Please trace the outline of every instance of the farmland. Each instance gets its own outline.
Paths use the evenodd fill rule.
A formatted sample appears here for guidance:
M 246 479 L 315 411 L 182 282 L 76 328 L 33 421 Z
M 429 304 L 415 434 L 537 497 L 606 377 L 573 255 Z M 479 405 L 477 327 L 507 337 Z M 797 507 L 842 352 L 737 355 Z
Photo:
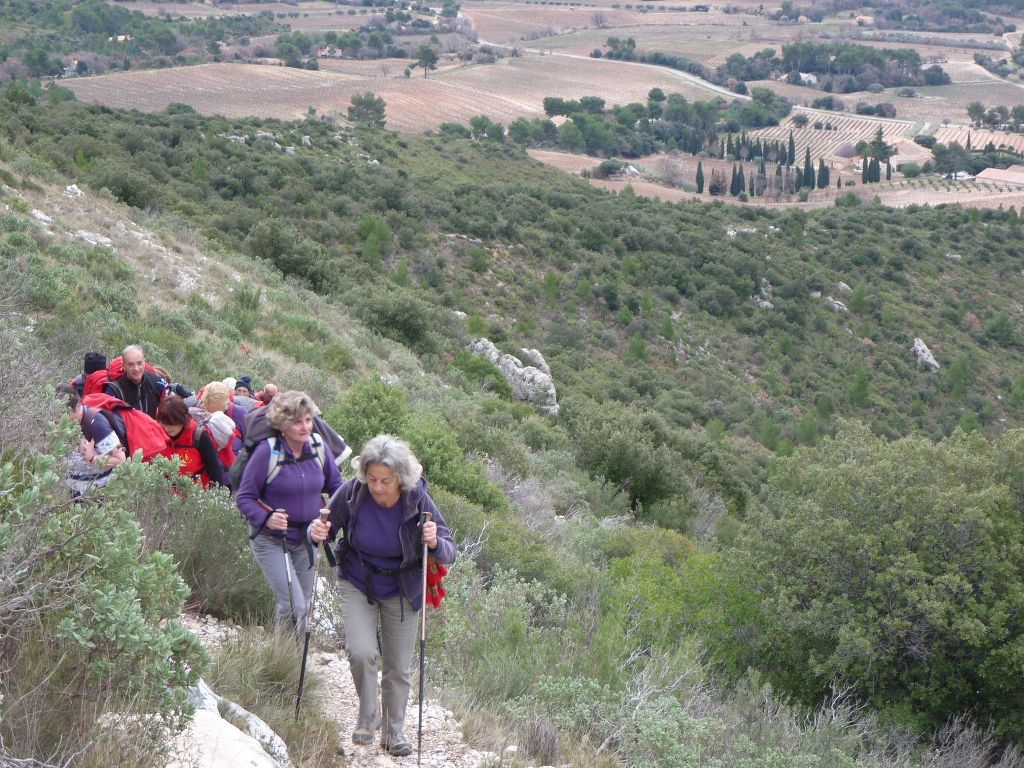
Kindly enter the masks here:
M 308 71 L 291 68 L 245 64 L 210 64 L 166 70 L 136 71 L 69 80 L 66 85 L 84 102 L 145 111 L 159 110 L 174 102 L 188 104 L 201 113 L 295 119 L 306 116 L 311 106 L 320 114 L 345 113 L 353 95 L 370 90 L 386 100 L 389 128 L 406 132 L 420 132 L 438 127 L 444 121 L 466 122 L 480 113 L 506 124 L 517 117 L 542 117 L 542 98 L 553 93 L 572 98 L 600 93 L 610 105 L 644 100 L 649 89 L 659 86 L 668 92 L 681 92 L 689 98 L 706 97 L 706 91 L 666 70 L 647 70 L 635 64 L 606 61 L 594 63 L 568 58 L 553 67 L 551 57 L 528 56 L 486 65 L 461 67 L 426 78 L 381 77 L 381 62 L 360 62 L 349 72 L 339 63 L 337 71 Z
M 778 126 L 752 131 L 749 135 L 769 140 L 787 141 L 791 130 L 793 135 L 798 158 L 803 158 L 806 148 L 810 147 L 812 158 L 829 157 L 845 145 L 854 146 L 859 140 L 871 138 L 881 126 L 886 142 L 893 144 L 904 138 L 913 127 L 912 123 L 855 116 L 847 113 L 835 113 L 818 110 L 808 110 L 811 120 L 806 127 L 800 128 L 795 126 L 791 117 Z M 832 125 L 834 130 L 817 129 L 813 127 L 817 121 Z

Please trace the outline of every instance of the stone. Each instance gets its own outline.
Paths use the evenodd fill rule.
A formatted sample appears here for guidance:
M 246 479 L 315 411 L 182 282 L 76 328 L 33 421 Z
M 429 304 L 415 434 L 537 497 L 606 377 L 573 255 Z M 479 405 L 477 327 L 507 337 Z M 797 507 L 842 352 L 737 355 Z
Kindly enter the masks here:
M 508 354 L 502 354 L 491 341 L 481 337 L 469 345 L 468 351 L 472 354 L 487 358 L 499 369 L 512 388 L 513 396 L 518 400 L 531 403 L 550 415 L 557 415 L 559 411 L 556 389 L 550 374 L 535 366 L 524 365 L 520 359 Z M 535 357 L 540 354 L 531 350 L 530 356 Z
M 52 219 L 48 215 L 41 211 L 37 209 L 32 209 L 30 213 L 31 216 L 38 221 L 44 224 L 52 224 Z
M 77 185 L 71 184 L 66 187 L 64 192 L 65 196 L 72 198 L 82 197 L 84 193 Z
M 91 245 L 96 245 L 106 247 L 111 247 L 113 242 L 110 238 L 91 232 L 83 230 L 79 230 L 75 232 L 75 237 Z
M 306 135 L 301 137 L 301 143 L 303 147 L 313 147 L 312 142 L 310 136 Z
M 912 350 L 919 364 L 927 368 L 932 372 L 939 370 L 940 366 L 932 354 L 925 342 L 920 338 L 915 338 L 913 344 Z
M 825 299 L 827 305 L 834 311 L 838 313 L 846 313 L 849 311 L 847 306 L 842 302 L 830 296 Z
M 837 291 L 840 295 L 847 296 L 852 295 L 852 290 L 850 286 L 844 282 L 840 281 L 837 285 Z

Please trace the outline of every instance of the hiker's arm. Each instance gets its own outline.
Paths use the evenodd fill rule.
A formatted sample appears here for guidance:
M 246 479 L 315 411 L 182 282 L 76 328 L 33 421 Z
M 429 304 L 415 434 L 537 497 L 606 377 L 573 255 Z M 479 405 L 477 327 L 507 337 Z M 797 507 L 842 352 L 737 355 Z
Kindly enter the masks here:
M 206 473 L 212 483 L 224 485 L 224 471 L 215 445 L 211 436 L 207 430 L 203 430 L 198 441 L 198 450 L 202 459 Z
M 343 528 L 349 517 L 350 512 L 348 504 L 348 496 L 350 492 L 349 484 L 355 481 L 351 480 L 342 489 L 335 500 L 328 508 L 330 512 L 329 520 L 330 524 L 330 528 L 327 539 L 328 542 L 333 542 L 338 535 L 342 535 Z
M 245 468 L 236 496 L 236 505 L 245 518 L 255 527 L 261 527 L 268 513 L 260 502 L 260 498 L 267 478 L 269 453 L 270 449 L 264 440 L 255 448 Z
M 450 564 L 455 561 L 457 550 L 453 537 L 447 524 L 428 493 L 425 493 L 421 503 L 421 508 L 426 510 L 430 514 L 430 519 L 436 526 L 436 547 L 430 549 L 429 553 L 441 564 Z

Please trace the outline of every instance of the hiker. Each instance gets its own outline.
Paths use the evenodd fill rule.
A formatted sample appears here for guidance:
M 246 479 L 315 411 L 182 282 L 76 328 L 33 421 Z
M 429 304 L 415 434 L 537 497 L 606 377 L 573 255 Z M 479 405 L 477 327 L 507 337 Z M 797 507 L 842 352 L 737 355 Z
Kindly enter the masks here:
M 420 465 L 406 443 L 386 434 L 369 440 L 352 463 L 357 476 L 346 483 L 331 507 L 329 526 L 315 523 L 310 527 L 313 540 L 325 534 L 330 541 L 340 536 L 336 551 L 342 609 L 351 672 L 360 701 L 359 717 L 351 741 L 362 746 L 372 743 L 376 726 L 382 726 L 381 746 L 395 756 L 410 755 L 414 749 L 403 733 L 410 682 L 410 667 L 418 628 L 417 613 L 423 607 L 423 543 L 439 564 L 451 564 L 456 557 L 456 547 L 448 527 L 431 498 Z M 380 641 L 382 681 L 380 718 L 377 711 L 377 622 L 381 624 Z M 421 513 L 428 515 L 421 527 Z
M 84 390 L 85 382 L 89 375 L 97 371 L 106 369 L 107 365 L 106 356 L 99 352 L 92 351 L 84 353 L 83 372 L 70 381 L 69 385 L 74 387 L 80 397 L 84 394 Z
M 234 390 L 234 402 L 249 411 L 261 404 L 255 397 L 255 391 L 250 376 L 243 376 L 237 379 Z
M 211 430 L 205 426 L 200 426 L 191 415 L 188 407 L 180 396 L 172 394 L 167 396 L 159 405 L 157 413 L 157 420 L 171 440 L 171 445 L 162 453 L 169 458 L 178 457 L 181 463 L 179 473 L 183 476 L 188 476 L 199 481 L 205 489 L 212 483 L 220 485 L 224 484 L 224 471 L 218 455 L 216 442 Z
M 124 371 L 122 375 L 107 382 L 103 389 L 105 393 L 124 401 L 130 406 L 146 413 L 151 417 L 155 418 L 158 405 L 164 394 L 165 383 L 151 370 L 147 370 L 147 364 L 143 350 L 138 345 L 130 345 L 123 350 L 121 357 Z
M 258 400 L 260 405 L 269 405 L 278 394 L 278 387 L 272 383 L 266 383 L 264 388 L 255 394 L 255 398 Z
M 226 451 L 221 452 L 222 462 L 227 469 L 234 461 L 234 457 L 241 449 L 244 442 L 246 431 L 245 422 L 246 410 L 242 407 L 233 403 L 231 399 L 232 395 L 228 386 L 223 381 L 212 381 L 204 387 L 199 398 L 200 406 L 209 413 L 223 412 L 233 420 L 236 428 L 236 435 L 230 446 L 231 456 L 227 455 Z
M 329 447 L 321 442 L 322 461 L 314 448 L 313 433 L 313 415 L 319 412 L 311 398 L 303 392 L 289 391 L 277 396 L 266 412 L 267 423 L 279 432 L 275 437 L 262 441 L 254 448 L 245 468 L 236 496 L 237 506 L 250 525 L 250 547 L 276 598 L 275 621 L 278 627 L 286 627 L 300 636 L 304 631 L 316 573 L 317 552 L 315 548 L 326 536 L 323 525 L 311 526 L 323 505 L 322 493 L 332 493 L 342 485 L 342 478 Z
M 166 368 L 153 364 L 153 368 L 157 375 L 164 383 L 164 396 L 173 394 L 185 399 L 189 398 L 194 396 L 194 392 L 184 384 L 173 382 L 171 375 Z
M 85 406 L 75 387 L 69 384 L 57 385 L 55 395 L 64 401 L 72 420 L 79 424 L 82 433 L 77 450 L 82 460 L 96 470 L 87 477 L 74 478 L 88 481 L 86 485 L 97 487 L 105 485 L 113 468 L 127 459 L 126 438 L 125 425 L 121 417 L 115 413 L 111 413 L 109 418 L 101 409 Z

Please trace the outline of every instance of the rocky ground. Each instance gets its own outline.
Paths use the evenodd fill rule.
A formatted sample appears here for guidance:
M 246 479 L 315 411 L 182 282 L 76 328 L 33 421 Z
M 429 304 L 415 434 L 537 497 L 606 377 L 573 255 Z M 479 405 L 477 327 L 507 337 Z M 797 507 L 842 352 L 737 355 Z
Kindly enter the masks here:
M 358 699 L 344 654 L 319 651 L 310 651 L 310 669 L 322 681 L 310 699 L 310 705 L 318 706 L 331 719 L 338 723 L 339 744 L 351 768 L 400 768 L 417 765 L 417 754 L 402 758 L 393 757 L 381 749 L 378 742 L 365 747 L 352 744 L 350 736 L 356 722 L 358 711 Z M 423 745 L 420 765 L 430 768 L 479 768 L 498 764 L 498 755 L 472 749 L 465 743 L 460 722 L 437 701 L 427 698 L 423 703 Z M 206 647 L 213 648 L 231 636 L 233 629 L 210 616 L 186 615 L 181 616 L 182 623 L 197 635 Z M 414 685 L 408 706 L 406 736 L 416 745 L 419 707 L 415 697 L 417 692 Z

